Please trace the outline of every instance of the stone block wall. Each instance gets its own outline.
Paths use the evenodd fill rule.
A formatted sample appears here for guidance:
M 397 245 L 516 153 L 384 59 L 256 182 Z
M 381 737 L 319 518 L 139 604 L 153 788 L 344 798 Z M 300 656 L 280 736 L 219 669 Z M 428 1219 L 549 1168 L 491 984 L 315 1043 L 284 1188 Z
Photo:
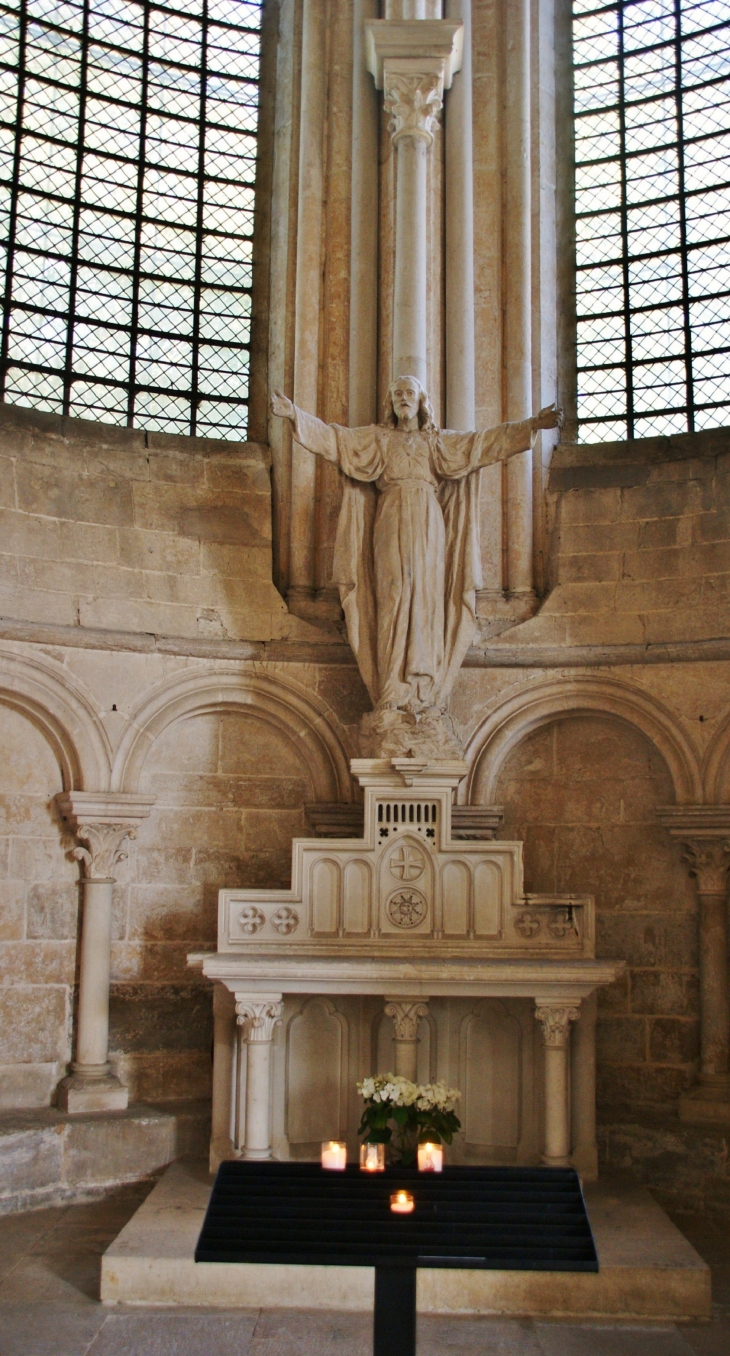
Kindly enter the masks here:
M 269 452 L 262 444 L 190 439 L 89 423 L 0 405 L 0 616 L 38 622 L 185 636 L 266 640 L 285 631 L 289 616 L 272 582 Z
M 730 440 L 727 429 L 704 433 L 613 444 L 560 447 L 554 455 L 550 476 L 553 516 L 551 576 L 553 588 L 537 617 L 520 628 L 521 639 L 578 644 L 675 642 L 727 636 L 730 628 Z
M 25 717 L 6 705 L 0 705 L 0 747 L 2 751 L 2 775 L 0 789 L 0 1108 L 48 1104 L 71 1055 L 72 1014 L 79 916 L 78 866 L 66 858 L 52 796 L 62 789 L 61 770 L 46 739 Z
M 628 969 L 618 982 L 599 993 L 597 1043 L 599 1108 L 604 1112 L 628 1107 L 669 1111 L 688 1085 L 699 1054 L 699 1008 L 696 893 L 681 859 L 680 846 L 671 843 L 656 819 L 655 806 L 672 802 L 673 790 L 667 768 L 657 751 L 637 730 L 615 720 L 590 715 L 546 724 L 523 741 L 506 760 L 498 784 L 498 796 L 506 811 L 499 837 L 524 839 L 526 889 L 543 892 L 577 892 L 586 888 L 596 895 L 598 956 L 625 958 Z

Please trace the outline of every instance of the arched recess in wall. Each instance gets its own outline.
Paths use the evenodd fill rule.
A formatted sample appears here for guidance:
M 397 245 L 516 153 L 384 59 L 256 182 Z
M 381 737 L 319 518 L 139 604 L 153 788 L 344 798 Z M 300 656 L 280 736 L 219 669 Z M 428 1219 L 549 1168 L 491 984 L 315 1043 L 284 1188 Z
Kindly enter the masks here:
M 634 726 L 647 737 L 664 759 L 672 779 L 677 804 L 697 804 L 702 802 L 702 778 L 697 750 L 679 726 L 675 715 L 652 696 L 617 680 L 605 677 L 575 677 L 555 682 L 534 684 L 511 697 L 488 716 L 476 730 L 465 752 L 471 769 L 462 786 L 460 799 L 469 804 L 488 804 L 494 802 L 496 785 L 504 762 L 513 748 L 538 727 L 559 718 L 584 714 L 604 714 Z
M 64 671 L 62 677 L 48 665 L 4 651 L 0 656 L 0 701 L 24 715 L 44 736 L 51 747 L 60 767 L 64 789 L 103 791 L 109 787 L 111 760 L 111 748 L 103 727 L 89 699 Z
M 730 709 L 720 722 L 713 739 L 706 752 L 703 764 L 704 797 L 707 804 L 730 804 Z
M 210 670 L 176 677 L 153 691 L 133 713 L 116 752 L 112 774 L 112 788 L 117 790 L 136 792 L 144 763 L 155 741 L 166 728 L 175 722 L 212 712 L 225 710 L 246 712 L 271 725 L 288 740 L 307 765 L 311 777 L 315 798 L 322 801 L 349 801 L 352 797 L 352 786 L 346 749 L 347 737 L 336 716 L 314 697 L 277 678 L 233 670 L 211 674 Z

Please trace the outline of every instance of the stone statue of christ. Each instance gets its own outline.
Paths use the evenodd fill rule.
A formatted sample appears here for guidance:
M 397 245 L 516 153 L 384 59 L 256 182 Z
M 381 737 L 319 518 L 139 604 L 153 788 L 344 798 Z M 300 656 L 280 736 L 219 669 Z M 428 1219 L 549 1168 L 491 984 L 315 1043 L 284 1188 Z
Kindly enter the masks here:
M 551 405 L 532 418 L 483 431 L 459 432 L 436 428 L 427 394 L 415 377 L 398 376 L 389 389 L 383 424 L 356 428 L 328 425 L 298 408 L 280 392 L 273 392 L 272 414 L 290 419 L 298 444 L 338 465 L 346 478 L 335 548 L 333 578 L 339 589 L 351 644 L 377 714 L 401 711 L 413 722 L 440 715 L 476 629 L 475 592 L 481 585 L 477 470 L 528 449 L 536 429 L 558 427 L 560 413 Z

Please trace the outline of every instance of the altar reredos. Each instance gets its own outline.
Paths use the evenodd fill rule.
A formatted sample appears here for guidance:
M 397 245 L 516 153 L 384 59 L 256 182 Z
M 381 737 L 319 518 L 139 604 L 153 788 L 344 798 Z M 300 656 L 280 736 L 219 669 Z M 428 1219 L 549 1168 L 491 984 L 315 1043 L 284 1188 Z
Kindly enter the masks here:
M 524 894 L 522 842 L 454 840 L 451 830 L 452 793 L 467 769 L 460 760 L 429 762 L 414 758 L 355 760 L 351 769 L 364 790 L 364 831 L 362 839 L 296 839 L 293 844 L 291 889 L 224 890 L 220 892 L 218 953 L 279 954 L 426 954 L 524 958 L 528 954 L 542 959 L 593 958 L 594 952 L 594 906 L 592 896 Z

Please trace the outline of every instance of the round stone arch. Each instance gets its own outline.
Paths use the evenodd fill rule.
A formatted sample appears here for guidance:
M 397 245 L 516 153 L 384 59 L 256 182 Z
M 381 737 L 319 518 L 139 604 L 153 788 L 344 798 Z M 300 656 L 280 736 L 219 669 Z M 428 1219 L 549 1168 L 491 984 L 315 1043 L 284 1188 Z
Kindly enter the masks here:
M 148 695 L 133 714 L 117 749 L 112 772 L 112 789 L 128 792 L 137 792 L 143 766 L 154 743 L 166 728 L 175 722 L 214 712 L 229 711 L 248 712 L 271 725 L 288 740 L 304 759 L 311 777 L 316 799 L 324 801 L 351 801 L 352 786 L 346 750 L 347 737 L 336 716 L 313 696 L 276 677 L 237 671 L 208 672 L 178 675 Z
M 664 759 L 672 779 L 677 804 L 696 804 L 702 802 L 702 780 L 697 752 L 688 738 L 679 728 L 673 714 L 653 697 L 616 679 L 591 677 L 574 677 L 533 685 L 510 697 L 485 719 L 472 736 L 466 754 L 471 769 L 461 789 L 466 804 L 491 804 L 494 800 L 497 781 L 508 755 L 525 737 L 541 726 L 560 718 L 599 715 L 612 717 L 637 728 L 653 745 Z
M 706 752 L 703 764 L 704 797 L 707 804 L 730 803 L 730 709 L 722 719 Z
M 90 700 L 77 684 L 70 682 L 67 673 L 58 673 L 49 665 L 8 651 L 0 654 L 0 702 L 26 717 L 43 735 L 48 742 L 59 764 L 64 791 L 82 790 L 105 791 L 109 786 L 111 763 L 111 747 L 104 728 Z

